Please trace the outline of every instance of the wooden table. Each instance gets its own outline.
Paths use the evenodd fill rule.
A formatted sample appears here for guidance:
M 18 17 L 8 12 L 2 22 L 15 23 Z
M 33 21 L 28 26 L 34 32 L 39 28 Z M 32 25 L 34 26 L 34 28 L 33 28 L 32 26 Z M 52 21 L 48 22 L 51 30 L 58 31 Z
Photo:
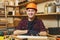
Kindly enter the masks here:
M 25 36 L 22 35 L 18 36 L 12 36 L 17 40 L 17 39 L 20 40 L 27 38 L 29 40 L 48 40 L 50 39 L 46 36 Z
M 57 36 L 31 36 L 19 35 L 15 36 L 17 35 L 5 35 L 5 39 L 6 37 L 7 39 L 12 38 L 10 39 L 14 38 L 16 40 L 21 40 L 25 38 L 27 38 L 29 40 L 56 40 Z M 7 38 L 7 37 L 8 37 L 9 38 Z

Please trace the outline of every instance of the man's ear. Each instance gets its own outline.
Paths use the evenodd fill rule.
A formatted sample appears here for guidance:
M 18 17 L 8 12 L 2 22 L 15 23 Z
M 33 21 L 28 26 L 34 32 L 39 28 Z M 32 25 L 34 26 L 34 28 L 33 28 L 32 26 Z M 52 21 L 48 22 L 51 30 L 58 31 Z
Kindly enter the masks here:
M 37 11 L 34 12 L 37 14 Z

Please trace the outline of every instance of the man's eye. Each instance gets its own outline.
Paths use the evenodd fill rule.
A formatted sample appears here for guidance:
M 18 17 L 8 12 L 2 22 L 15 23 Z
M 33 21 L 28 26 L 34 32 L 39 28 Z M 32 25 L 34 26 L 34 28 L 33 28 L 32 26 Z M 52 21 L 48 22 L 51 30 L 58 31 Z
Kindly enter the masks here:
M 31 11 L 34 12 L 34 10 Z
M 28 10 L 28 12 L 34 12 L 34 10 Z
M 30 10 L 27 11 L 30 12 Z

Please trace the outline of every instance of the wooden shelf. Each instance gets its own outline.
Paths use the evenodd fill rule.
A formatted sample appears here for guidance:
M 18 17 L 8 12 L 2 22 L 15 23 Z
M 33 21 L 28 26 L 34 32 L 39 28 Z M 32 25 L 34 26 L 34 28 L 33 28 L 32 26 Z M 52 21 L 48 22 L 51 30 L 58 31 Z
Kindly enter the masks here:
M 25 6 L 30 2 L 24 2 L 26 3 L 19 4 L 19 6 Z
M 24 3 L 17 5 L 19 6 L 11 5 L 6 5 L 6 7 L 17 7 L 24 6 L 30 2 L 26 2 Z
M 21 15 L 8 15 L 8 17 L 19 17 Z
M 5 15 L 0 15 L 0 17 L 5 17 Z
M 6 7 L 17 7 L 24 6 L 30 2 L 25 2 L 21 4 L 20 5 L 20 2 L 18 6 L 12 5 L 6 5 Z M 36 0 L 37 5 L 39 3 L 43 3 L 38 1 L 38 3 Z M 49 1 L 53 1 L 51 0 L 46 0 Z M 45 2 L 46 2 L 46 1 L 45 0 Z
M 26 16 L 28 15 L 8 15 L 8 17 L 17 17 Z
M 44 15 L 42 16 L 47 15 L 60 15 L 59 13 L 47 13 L 45 14 L 36 14 L 36 16 L 41 16 Z
M 17 6 L 13 5 L 15 6 L 11 5 L 6 5 L 6 7 L 19 7 L 19 5 Z
M 24 6 L 30 2 L 24 2 L 26 3 L 19 4 L 19 6 Z
M 60 15 L 60 13 L 49 13 L 43 14 L 45 13 L 41 14 L 36 14 L 36 16 L 41 16 L 48 15 L 46 16 L 51 15 Z M 28 16 L 26 15 L 19 15 L 22 16 Z
M 0 28 L 6 28 L 6 26 L 0 26 Z
M 6 10 L 4 8 L 0 8 L 0 10 Z
M 13 15 L 9 15 L 6 17 L 15 17 Z
M 30 2 L 26 2 L 24 3 L 17 5 L 19 6 L 11 5 L 6 5 L 6 7 L 15 7 L 24 6 Z
M 43 14 L 45 13 L 39 14 L 39 13 L 35 15 L 37 16 L 43 16 L 54 15 L 60 15 L 60 13 L 49 13 Z M 25 15 L 8 15 L 8 17 L 24 17 L 28 15 L 23 14 Z
M 37 4 L 42 3 L 48 1 L 52 1 L 54 0 L 49 0 L 41 1 L 43 0 L 39 1 L 41 0 L 36 0 L 35 1 Z M 30 2 L 28 1 L 29 2 L 19 3 L 19 6 L 24 6 Z
M 16 6 L 8 5 L 5 7 L 14 7 Z
M 13 23 L 8 23 L 8 25 L 7 23 L 8 27 L 15 27 Z

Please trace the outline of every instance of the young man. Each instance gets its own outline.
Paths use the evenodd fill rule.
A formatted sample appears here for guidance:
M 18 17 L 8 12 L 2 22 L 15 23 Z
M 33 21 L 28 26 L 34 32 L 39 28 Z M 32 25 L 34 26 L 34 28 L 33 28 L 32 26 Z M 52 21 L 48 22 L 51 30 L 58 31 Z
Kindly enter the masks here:
M 28 16 L 28 18 L 21 21 L 20 22 L 18 26 L 16 27 L 16 31 L 14 31 L 14 35 L 21 35 L 19 34 L 24 35 L 34 35 L 32 36 L 41 35 L 47 35 L 46 32 L 45 26 L 44 26 L 43 22 L 35 17 L 35 15 L 37 12 L 37 4 L 33 3 L 35 2 L 31 2 L 27 4 L 26 8 L 26 12 Z

